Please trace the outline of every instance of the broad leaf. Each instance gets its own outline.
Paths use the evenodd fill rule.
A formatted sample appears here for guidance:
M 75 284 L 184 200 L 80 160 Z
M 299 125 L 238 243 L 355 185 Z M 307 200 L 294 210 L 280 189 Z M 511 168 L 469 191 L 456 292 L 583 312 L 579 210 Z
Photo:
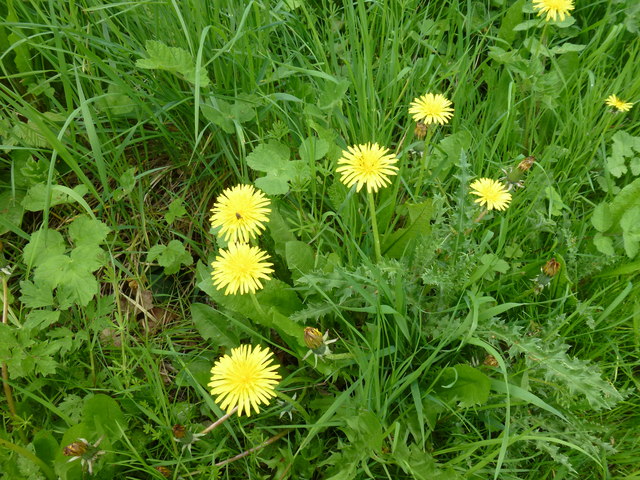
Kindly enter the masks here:
M 453 367 L 449 367 L 444 370 L 439 380 L 437 389 L 441 396 L 449 400 L 457 400 L 462 408 L 485 404 L 489 397 L 491 382 L 489 378 L 479 370 L 468 365 L 458 364 Z
M 29 243 L 24 247 L 23 254 L 23 260 L 28 265 L 37 265 L 41 263 L 49 257 L 62 254 L 65 250 L 65 243 L 61 234 L 55 230 L 49 229 L 40 229 L 32 234 Z
M 68 233 L 73 242 L 78 246 L 96 246 L 104 242 L 108 234 L 112 230 L 106 224 L 96 219 L 91 218 L 85 214 L 76 218 L 69 227 Z
M 26 195 L 22 201 L 22 204 L 25 209 L 29 211 L 40 211 L 44 210 L 47 199 L 49 199 L 49 207 L 51 207 L 62 204 L 74 203 L 75 199 L 69 195 L 57 190 L 53 190 L 48 186 L 44 184 L 36 184 L 28 190 Z M 84 185 L 79 185 L 73 188 L 73 190 L 80 198 L 88 192 L 88 188 Z
M 136 66 L 145 69 L 155 69 L 164 70 L 174 74 L 179 75 L 192 84 L 196 84 L 196 70 L 195 63 L 192 57 L 186 50 L 176 47 L 170 47 L 162 42 L 150 40 L 146 42 L 145 47 L 149 58 L 137 60 Z M 201 67 L 199 74 L 200 87 L 205 87 L 210 84 L 205 67 Z
M 200 335 L 206 340 L 211 340 L 215 346 L 224 346 L 230 348 L 238 346 L 239 342 L 239 336 L 231 327 L 227 318 L 218 311 L 207 305 L 199 303 L 195 303 L 191 305 L 191 313 L 194 324 Z
M 149 262 L 151 262 L 157 259 L 159 264 L 164 267 L 164 274 L 169 275 L 177 273 L 180 269 L 180 265 L 190 265 L 194 262 L 192 256 L 187 252 L 182 242 L 175 240 L 171 240 L 167 246 L 161 245 L 157 245 L 151 248 L 147 258 Z

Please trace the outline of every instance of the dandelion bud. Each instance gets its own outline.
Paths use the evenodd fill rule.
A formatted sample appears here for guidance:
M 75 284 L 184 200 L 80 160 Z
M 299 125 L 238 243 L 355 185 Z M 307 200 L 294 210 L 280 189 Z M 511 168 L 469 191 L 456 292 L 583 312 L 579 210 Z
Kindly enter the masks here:
M 312 350 L 316 350 L 322 346 L 324 342 L 323 338 L 323 334 L 317 329 L 312 327 L 305 327 L 304 332 L 304 341 L 308 348 Z
M 529 156 L 525 158 L 518 164 L 517 168 L 522 172 L 525 172 L 529 170 L 534 163 L 535 163 L 536 159 L 534 156 Z
M 166 478 L 170 478 L 172 475 L 172 471 L 166 467 L 162 466 L 158 466 L 154 468 L 162 475 Z
M 187 432 L 186 433 L 186 429 L 183 425 L 177 424 L 172 427 L 172 431 L 173 435 L 176 439 L 180 439 L 184 438 Z
M 488 366 L 494 367 L 498 367 L 500 365 L 499 364 L 497 360 L 493 355 L 489 354 L 487 354 L 483 362 L 483 365 Z
M 82 467 L 87 469 L 91 476 L 93 473 L 93 466 L 99 456 L 104 454 L 106 451 L 99 450 L 98 446 L 104 437 L 100 437 L 93 445 L 86 440 L 82 438 L 63 448 L 63 455 L 70 457 L 69 462 L 80 460 Z
M 89 445 L 88 443 L 82 440 L 77 441 L 72 443 L 63 448 L 63 453 L 65 456 L 74 457 L 78 457 L 86 454 L 88 449 Z
M 533 280 L 536 284 L 534 288 L 535 293 L 538 294 L 544 289 L 551 284 L 553 277 L 557 274 L 561 267 L 560 263 L 554 258 L 549 259 L 545 265 L 541 267 L 541 273 L 536 276 Z
M 555 258 L 551 258 L 541 269 L 544 274 L 549 277 L 552 277 L 556 275 L 560 269 L 561 265 L 560 264 Z
M 419 120 L 416 125 L 414 132 L 415 137 L 419 139 L 423 139 L 426 135 L 427 129 L 427 125 Z
M 505 176 L 500 179 L 505 182 L 508 191 L 518 188 L 524 187 L 524 181 L 525 173 L 529 170 L 536 160 L 534 156 L 529 156 L 521 160 L 514 168 L 513 166 L 503 170 Z

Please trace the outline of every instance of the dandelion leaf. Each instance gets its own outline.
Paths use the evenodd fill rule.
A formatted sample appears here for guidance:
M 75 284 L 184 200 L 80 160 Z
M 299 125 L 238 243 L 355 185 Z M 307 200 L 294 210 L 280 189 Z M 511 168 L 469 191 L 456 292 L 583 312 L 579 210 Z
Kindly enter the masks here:
M 309 272 L 314 268 L 315 262 L 315 252 L 313 248 L 305 242 L 294 240 L 295 241 L 290 241 L 285 244 L 285 258 L 288 266 L 295 279 L 301 275 Z
M 524 3 L 524 0 L 518 0 L 509 6 L 502 19 L 500 27 L 498 31 L 498 37 L 510 44 L 514 41 L 517 35 L 514 29 L 516 26 L 522 22 L 523 16 L 522 7 Z
M 440 378 L 437 390 L 440 396 L 449 401 L 458 401 L 460 406 L 464 408 L 476 405 L 482 405 L 488 401 L 491 385 L 490 379 L 483 373 L 479 370 L 468 365 L 458 364 L 453 367 L 449 367 L 444 370 Z
M 126 430 L 127 422 L 116 400 L 104 394 L 96 394 L 85 401 L 83 413 L 83 420 L 94 434 L 92 435 L 102 435 L 109 436 L 110 440 L 114 441 L 120 438 Z
M 191 313 L 192 319 L 196 328 L 203 339 L 210 340 L 215 346 L 224 346 L 230 348 L 237 347 L 240 341 L 238 335 L 233 329 L 225 315 L 209 306 L 201 303 L 195 303 L 191 305 Z
M 383 241 L 383 251 L 386 256 L 393 258 L 401 258 L 405 253 L 408 248 L 411 248 L 417 238 L 424 238 L 430 235 L 431 229 L 430 221 L 433 214 L 433 207 L 431 199 L 417 204 L 407 204 L 406 206 L 408 213 L 409 225 L 398 229 L 387 236 Z
M 268 225 L 268 231 L 275 245 L 275 252 L 282 257 L 286 257 L 286 245 L 288 242 L 297 240 L 285 220 L 276 204 L 274 204 L 270 216 L 270 221 Z

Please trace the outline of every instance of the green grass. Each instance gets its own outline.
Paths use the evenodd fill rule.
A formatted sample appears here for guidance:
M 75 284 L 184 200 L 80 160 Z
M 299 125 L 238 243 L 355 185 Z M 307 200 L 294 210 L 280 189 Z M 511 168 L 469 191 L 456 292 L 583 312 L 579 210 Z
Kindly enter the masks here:
M 416 479 L 634 479 L 640 465 L 638 379 L 640 344 L 640 264 L 634 251 L 640 222 L 637 193 L 640 122 L 637 104 L 627 113 L 612 113 L 603 100 L 613 93 L 632 103 L 640 100 L 640 49 L 635 2 L 578 2 L 569 22 L 532 25 L 536 16 L 529 2 L 393 1 L 228 1 L 56 2 L 10 0 L 0 7 L 0 262 L 6 282 L 0 356 L 9 376 L 1 403 L 0 471 L 5 479 L 86 479 L 79 462 L 68 463 L 62 449 L 83 437 L 105 451 L 92 466 L 95 478 L 165 478 L 155 467 L 169 468 L 169 478 Z M 269 252 L 276 272 L 257 297 L 259 309 L 248 296 L 225 296 L 211 284 L 209 264 L 224 245 L 210 228 L 209 210 L 224 187 L 264 181 L 255 161 L 298 169 L 268 173 L 284 192 L 271 194 L 272 212 L 266 233 L 254 242 Z M 185 450 L 172 437 L 175 424 L 197 433 L 224 414 L 207 389 L 212 362 L 243 342 L 271 347 L 281 368 L 278 398 L 252 417 L 233 417 Z M 383 259 L 377 262 L 366 194 L 343 187 L 335 170 L 343 148 L 376 141 L 398 155 L 400 173 L 374 197 Z M 507 211 L 482 214 L 469 192 L 469 183 L 480 177 L 498 178 L 529 154 L 537 158 Z M 442 93 L 453 102 L 455 113 L 449 124 L 430 128 L 425 141 L 416 138 L 408 103 L 427 92 Z M 330 332 L 332 355 L 314 365 L 301 336 L 306 325 Z M 551 257 L 562 269 L 538 295 L 533 280 Z M 153 40 L 178 49 L 153 68 L 136 63 L 153 55 Z M 595 229 L 604 202 L 620 213 L 614 225 Z M 230 464 L 214 466 L 279 434 L 284 437 Z M 258 153 L 269 142 L 288 147 L 289 159 Z

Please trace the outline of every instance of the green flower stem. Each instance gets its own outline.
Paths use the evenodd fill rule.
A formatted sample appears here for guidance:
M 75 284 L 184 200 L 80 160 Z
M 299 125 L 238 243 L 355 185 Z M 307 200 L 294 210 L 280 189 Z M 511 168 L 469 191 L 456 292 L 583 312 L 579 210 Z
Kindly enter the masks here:
M 424 140 L 424 144 L 423 157 L 420 164 L 419 171 L 418 180 L 415 186 L 418 190 L 421 189 L 424 174 L 427 169 L 427 163 L 429 155 L 429 147 L 432 139 L 435 132 L 435 124 L 428 124 L 427 127 L 427 133 Z
M 232 410 L 232 411 L 219 418 L 219 419 L 200 432 L 200 435 L 204 435 L 208 433 L 217 427 L 225 421 L 238 410 L 238 406 L 235 406 Z
M 258 301 L 257 297 L 256 297 L 255 293 L 251 292 L 250 291 L 250 295 L 254 306 L 260 315 L 266 317 L 266 313 Z
M 16 410 L 11 388 L 9 384 L 9 375 L 7 366 L 4 361 L 1 366 L 3 389 L 6 397 L 7 405 L 11 417 L 16 418 Z M 3 304 L 2 315 L 2 323 L 6 325 L 8 324 L 8 286 L 7 277 L 4 273 L 0 272 L 2 279 Z
M 483 218 L 489 211 L 489 210 L 485 208 L 478 216 L 479 217 L 475 218 L 473 222 L 476 223 L 480 222 Z
M 291 429 L 286 429 L 275 435 L 271 437 L 259 445 L 243 452 L 233 457 L 217 463 L 216 462 L 215 466 L 222 466 L 230 463 L 240 459 L 252 453 L 273 443 L 287 434 L 293 430 Z
M 379 263 L 382 259 L 379 235 L 376 216 L 376 210 L 372 191 L 368 191 L 367 195 L 369 206 L 369 210 L 371 218 L 372 229 L 374 244 L 374 248 L 376 256 L 376 259 Z

